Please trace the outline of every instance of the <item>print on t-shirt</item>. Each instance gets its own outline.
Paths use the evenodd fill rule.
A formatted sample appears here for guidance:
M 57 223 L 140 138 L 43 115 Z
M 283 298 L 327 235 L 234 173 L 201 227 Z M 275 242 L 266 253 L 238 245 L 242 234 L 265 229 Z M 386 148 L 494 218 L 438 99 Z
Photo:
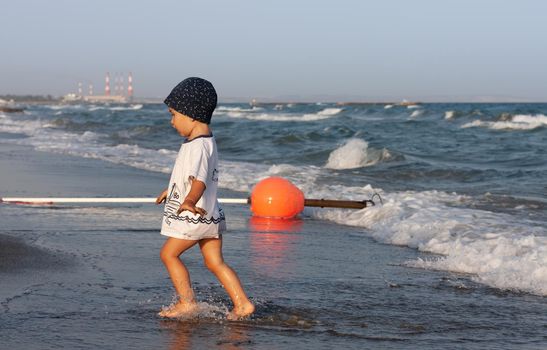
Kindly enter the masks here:
M 168 215 L 165 215 L 165 222 L 169 225 L 171 224 L 170 217 L 177 216 L 177 211 L 181 204 L 180 197 L 180 191 L 176 183 L 173 183 L 171 191 L 167 199 L 167 204 L 165 208 L 165 213 Z

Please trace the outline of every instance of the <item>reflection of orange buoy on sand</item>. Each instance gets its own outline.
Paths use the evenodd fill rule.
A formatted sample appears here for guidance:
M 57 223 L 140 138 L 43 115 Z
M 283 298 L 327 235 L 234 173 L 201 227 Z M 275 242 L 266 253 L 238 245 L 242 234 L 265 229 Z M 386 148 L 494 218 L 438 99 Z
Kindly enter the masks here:
M 252 266 L 256 273 L 262 276 L 280 278 L 289 276 L 297 269 L 298 261 L 296 252 L 298 248 L 298 243 L 302 237 L 299 233 L 302 227 L 302 220 L 297 218 L 282 219 L 278 218 L 268 218 L 253 216 L 249 219 L 251 256 Z
M 296 233 L 300 232 L 303 224 L 302 220 L 298 218 L 291 218 L 285 219 L 260 217 L 256 216 L 252 216 L 249 220 L 249 225 L 252 233 L 258 233 L 280 232 L 291 233 Z
M 251 194 L 251 210 L 255 216 L 274 218 L 281 218 L 285 219 L 294 217 L 304 209 L 304 193 L 289 181 L 280 177 L 269 177 L 256 184 Z

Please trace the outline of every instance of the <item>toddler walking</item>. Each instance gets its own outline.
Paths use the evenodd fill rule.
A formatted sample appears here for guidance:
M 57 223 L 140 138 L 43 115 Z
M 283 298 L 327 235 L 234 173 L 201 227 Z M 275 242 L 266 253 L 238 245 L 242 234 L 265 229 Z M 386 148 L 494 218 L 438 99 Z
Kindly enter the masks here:
M 216 143 L 209 124 L 217 102 L 217 94 L 212 84 L 208 81 L 200 78 L 192 77 L 184 80 L 175 87 L 164 101 L 172 115 L 171 124 L 185 140 L 182 144 L 174 165 L 168 187 L 156 199 L 157 204 L 165 202 L 161 233 L 168 237 L 161 250 L 160 256 L 169 274 L 178 296 L 178 301 L 158 314 L 163 317 L 177 317 L 191 315 L 197 307 L 188 271 L 179 256 L 197 243 L 200 247 L 206 267 L 216 276 L 227 292 L 233 303 L 234 307 L 227 317 L 232 320 L 243 318 L 253 313 L 255 308 L 246 295 L 237 274 L 224 262 L 222 254 L 222 232 L 226 230 L 224 214 L 217 201 L 218 169 L 218 159 Z

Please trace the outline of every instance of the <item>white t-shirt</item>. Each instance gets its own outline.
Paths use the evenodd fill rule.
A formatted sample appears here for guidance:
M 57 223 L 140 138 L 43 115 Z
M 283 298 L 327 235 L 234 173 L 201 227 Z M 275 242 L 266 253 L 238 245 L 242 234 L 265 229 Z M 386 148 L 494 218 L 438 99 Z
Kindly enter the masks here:
M 182 144 L 174 165 L 169 184 L 161 230 L 162 235 L 189 240 L 199 240 L 205 238 L 218 238 L 222 231 L 226 231 L 225 216 L 219 205 L 217 198 L 218 172 L 218 156 L 215 138 L 211 136 L 200 136 Z M 192 177 L 206 184 L 206 189 L 196 206 L 204 209 L 208 213 L 203 216 L 197 215 L 185 210 L 178 215 L 175 213 L 190 191 Z

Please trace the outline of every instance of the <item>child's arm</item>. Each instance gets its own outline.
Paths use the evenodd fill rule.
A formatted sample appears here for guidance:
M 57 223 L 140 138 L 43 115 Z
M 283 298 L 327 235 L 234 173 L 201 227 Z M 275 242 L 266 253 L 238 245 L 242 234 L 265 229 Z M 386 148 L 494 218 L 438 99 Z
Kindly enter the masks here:
M 167 193 L 168 189 L 166 188 L 163 192 L 159 194 L 156 200 L 156 204 L 159 204 L 165 201 L 167 196 Z
M 177 211 L 178 216 L 182 211 L 187 210 L 194 214 L 203 215 L 201 216 L 208 214 L 204 209 L 196 206 L 196 204 L 199 200 L 203 194 L 206 188 L 205 183 L 196 179 L 192 177 L 191 182 L 191 186 L 190 190 L 183 203 L 182 203 Z

